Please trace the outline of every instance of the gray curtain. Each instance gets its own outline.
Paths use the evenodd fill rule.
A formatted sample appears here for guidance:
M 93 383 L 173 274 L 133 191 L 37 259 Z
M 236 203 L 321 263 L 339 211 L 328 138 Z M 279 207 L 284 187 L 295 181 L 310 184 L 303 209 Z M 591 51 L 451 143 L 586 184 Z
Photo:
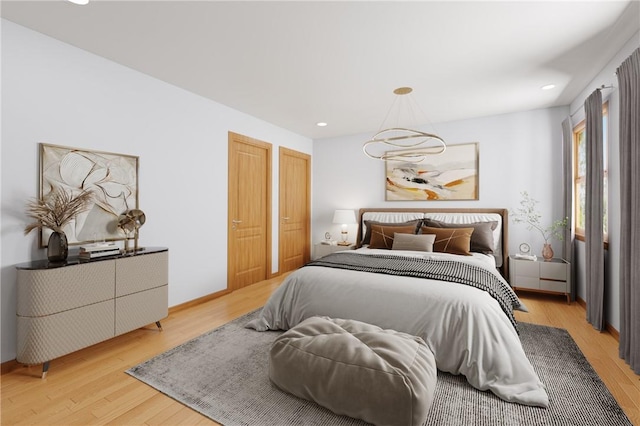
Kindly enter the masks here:
M 573 160 L 573 128 L 571 118 L 567 117 L 562 123 L 563 153 L 562 151 L 563 177 L 563 216 L 568 219 L 567 226 L 564 230 L 563 237 L 563 244 L 562 257 L 570 263 L 571 300 L 575 302 L 576 294 L 576 285 L 574 269 L 573 256 L 575 233 L 573 218 L 574 197 Z
M 602 98 L 600 90 L 596 90 L 585 100 L 586 130 L 586 177 L 585 224 L 586 272 L 587 320 L 598 330 L 603 330 L 605 325 L 604 320 L 604 258 L 603 235 L 603 133 L 602 110 Z
M 620 165 L 621 183 L 620 187 L 621 209 L 620 250 L 620 329 L 619 354 L 631 367 L 635 373 L 640 374 L 640 206 L 640 47 L 620 65 L 617 71 L 620 97 Z

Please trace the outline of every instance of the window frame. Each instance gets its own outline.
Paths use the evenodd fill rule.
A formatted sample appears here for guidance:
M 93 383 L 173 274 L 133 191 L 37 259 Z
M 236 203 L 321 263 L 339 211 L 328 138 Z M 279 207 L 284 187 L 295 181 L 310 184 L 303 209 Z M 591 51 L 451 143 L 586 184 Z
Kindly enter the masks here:
M 586 132 L 586 119 L 584 119 L 573 127 L 572 132 L 573 165 L 574 221 L 574 230 L 576 239 L 585 242 L 585 233 L 584 229 L 577 226 L 581 208 L 580 209 L 579 184 L 585 185 L 586 175 L 578 175 L 579 169 L 579 148 L 578 143 L 579 135 Z M 602 104 L 603 124 L 603 180 L 604 187 L 603 202 L 604 206 L 603 217 L 603 240 L 605 249 L 608 249 L 608 218 L 608 186 L 609 134 L 609 101 L 607 100 Z M 586 142 L 586 134 L 584 137 Z

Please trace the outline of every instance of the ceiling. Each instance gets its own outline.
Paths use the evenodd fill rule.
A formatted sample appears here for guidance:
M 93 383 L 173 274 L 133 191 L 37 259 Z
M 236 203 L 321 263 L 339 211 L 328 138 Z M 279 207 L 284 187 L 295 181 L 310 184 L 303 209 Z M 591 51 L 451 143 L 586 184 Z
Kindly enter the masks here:
M 435 123 L 570 104 L 640 27 L 640 5 L 639 1 L 499 1 L 356 2 L 184 1 L 127 1 L 95 0 L 83 7 L 61 0 L 42 1 L 1 1 L 1 15 L 6 19 L 292 131 L 314 139 L 378 130 L 395 98 L 393 88 L 410 85 L 420 120 Z M 553 90 L 540 90 L 546 84 L 556 84 Z M 329 123 L 326 127 L 315 126 L 320 120 Z

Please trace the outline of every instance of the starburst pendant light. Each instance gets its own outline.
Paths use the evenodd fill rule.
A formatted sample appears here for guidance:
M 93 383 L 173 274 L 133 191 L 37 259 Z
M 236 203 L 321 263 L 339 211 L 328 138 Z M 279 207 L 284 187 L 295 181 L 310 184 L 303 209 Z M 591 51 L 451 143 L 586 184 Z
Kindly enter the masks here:
M 391 113 L 395 110 L 397 123 L 404 110 L 413 119 L 415 115 L 414 111 L 417 106 L 410 95 L 413 89 L 409 87 L 400 87 L 393 91 L 397 96 L 382 124 L 382 129 L 363 145 L 363 152 L 369 157 L 373 159 L 414 163 L 420 163 L 429 155 L 435 155 L 443 153 L 446 149 L 446 142 L 438 135 L 421 131 L 398 126 L 384 128 Z M 374 153 L 371 148 L 380 143 L 383 149 L 393 149 L 378 154 Z M 396 101 L 400 102 L 396 109 Z

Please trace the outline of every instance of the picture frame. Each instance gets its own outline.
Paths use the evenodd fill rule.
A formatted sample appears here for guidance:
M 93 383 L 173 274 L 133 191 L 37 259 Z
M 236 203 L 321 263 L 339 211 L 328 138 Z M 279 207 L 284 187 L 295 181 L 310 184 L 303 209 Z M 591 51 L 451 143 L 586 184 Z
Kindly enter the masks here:
M 419 152 L 424 151 L 426 157 L 420 163 L 386 160 L 385 165 L 386 170 L 385 177 L 386 182 L 385 201 L 446 201 L 479 200 L 479 146 L 477 142 L 454 145 L 448 145 L 444 153 L 433 155 L 434 148 L 415 149 L 410 152 Z
M 90 190 L 93 194 L 93 199 L 86 210 L 78 215 L 64 229 L 69 245 L 77 245 L 99 241 L 111 241 L 124 240 L 128 238 L 118 226 L 118 217 L 129 209 L 138 209 L 138 183 L 139 157 L 137 156 L 40 143 L 39 150 L 40 174 L 40 183 L 39 198 L 44 199 L 57 188 L 63 188 L 75 195 L 84 190 Z M 46 247 L 51 230 L 43 227 L 39 234 L 39 247 Z

